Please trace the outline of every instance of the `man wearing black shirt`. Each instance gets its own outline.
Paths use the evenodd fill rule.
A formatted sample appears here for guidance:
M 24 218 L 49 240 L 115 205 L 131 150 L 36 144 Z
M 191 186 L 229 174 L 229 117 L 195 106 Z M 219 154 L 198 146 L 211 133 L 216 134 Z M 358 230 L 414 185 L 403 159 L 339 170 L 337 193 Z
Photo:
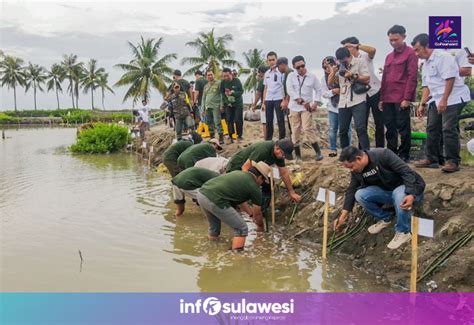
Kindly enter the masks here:
M 356 201 L 370 214 L 374 217 L 377 222 L 368 228 L 369 233 L 376 234 L 390 225 L 391 213 L 382 209 L 383 204 L 393 204 L 395 208 L 397 219 L 395 227 L 396 233 L 394 237 L 387 247 L 391 249 L 396 249 L 411 239 L 411 218 L 413 205 L 422 202 L 425 183 L 421 176 L 414 171 L 400 158 L 389 149 L 378 148 L 367 151 L 360 150 L 354 147 L 347 147 L 341 151 L 340 161 L 351 171 L 351 181 L 345 195 L 344 207 L 340 216 L 334 223 L 337 230 L 346 220 Z

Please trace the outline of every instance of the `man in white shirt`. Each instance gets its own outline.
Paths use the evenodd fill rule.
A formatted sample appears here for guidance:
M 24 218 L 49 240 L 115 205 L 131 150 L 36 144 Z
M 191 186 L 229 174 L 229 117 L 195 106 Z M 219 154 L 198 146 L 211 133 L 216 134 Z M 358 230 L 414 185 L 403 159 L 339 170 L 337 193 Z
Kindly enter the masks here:
M 443 50 L 436 50 L 428 48 L 429 38 L 428 34 L 419 34 L 413 39 L 412 44 L 414 50 L 418 58 L 427 60 L 423 65 L 422 76 L 422 96 L 420 105 L 417 110 L 417 115 L 422 118 L 428 105 L 428 118 L 426 152 L 426 157 L 414 165 L 421 168 L 438 168 L 439 161 L 443 158 L 440 149 L 440 140 L 443 136 L 445 158 L 446 161 L 442 169 L 443 172 L 451 173 L 459 170 L 460 159 L 460 146 L 458 122 L 459 114 L 470 99 L 470 92 L 468 87 L 464 83 L 459 75 L 459 69 L 455 59 L 452 55 Z
M 378 108 L 378 104 L 380 97 L 380 90 L 381 84 L 380 80 L 375 73 L 373 60 L 376 53 L 376 49 L 368 45 L 360 44 L 359 40 L 355 37 L 349 37 L 341 41 L 341 43 L 344 47 L 348 48 L 352 56 L 356 58 L 360 58 L 366 62 L 369 70 L 370 78 L 370 88 L 367 93 L 367 99 L 366 103 L 367 107 L 367 124 L 371 110 L 375 126 L 375 143 L 376 147 L 385 147 L 385 130 L 383 116 L 383 112 Z
M 265 72 L 264 79 L 264 84 L 265 86 L 262 101 L 263 102 L 261 109 L 265 111 L 266 119 L 266 140 L 272 140 L 273 136 L 273 130 L 274 112 L 276 116 L 279 130 L 279 139 L 283 139 L 286 135 L 285 122 L 284 118 L 285 116 L 284 112 L 281 107 L 281 105 L 284 95 L 283 74 L 278 69 L 276 64 L 277 58 L 277 54 L 272 51 L 267 54 L 267 63 L 270 69 Z
M 308 72 L 305 65 L 305 59 L 301 56 L 297 56 L 292 59 L 292 64 L 295 71 L 289 74 L 286 82 L 287 90 L 289 97 L 289 102 L 288 107 L 290 111 L 289 117 L 292 133 L 291 135 L 297 160 L 301 160 L 300 140 L 302 130 L 307 141 L 310 142 L 316 154 L 316 161 L 323 159 L 323 157 L 318 142 L 316 131 L 315 123 L 312 116 L 312 112 L 317 111 L 318 103 L 321 99 L 321 94 L 322 90 L 320 82 L 315 75 Z

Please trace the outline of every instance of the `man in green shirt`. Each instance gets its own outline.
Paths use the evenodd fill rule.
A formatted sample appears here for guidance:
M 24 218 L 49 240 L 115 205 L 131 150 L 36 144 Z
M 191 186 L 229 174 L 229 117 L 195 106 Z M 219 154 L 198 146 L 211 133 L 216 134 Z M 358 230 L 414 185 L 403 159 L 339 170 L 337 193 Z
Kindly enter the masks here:
M 238 250 L 243 249 L 248 231 L 248 227 L 245 221 L 235 207 L 250 200 L 253 204 L 254 210 L 260 210 L 260 206 L 262 199 L 260 187 L 266 180 L 268 183 L 268 176 L 272 171 L 270 167 L 263 162 L 256 163 L 252 161 L 252 165 L 248 171 L 235 171 L 212 179 L 203 184 L 197 195 L 198 204 L 203 212 L 207 217 L 209 222 L 209 231 L 208 235 L 210 240 L 217 240 L 221 231 L 221 221 L 234 229 L 234 237 L 232 243 L 232 250 Z M 263 230 L 263 219 L 260 211 L 259 218 L 253 218 L 261 230 Z
M 228 126 L 230 143 L 233 143 L 232 135 L 237 131 L 238 141 L 242 141 L 243 129 L 243 101 L 242 97 L 243 93 L 243 88 L 240 80 L 234 77 L 230 68 L 223 68 L 223 79 L 220 86 L 223 101 L 223 105 L 226 115 L 226 122 Z
M 202 142 L 202 137 L 194 131 L 190 133 L 190 138 L 182 140 L 172 144 L 164 151 L 163 156 L 163 163 L 167 168 L 171 176 L 174 177 L 180 172 L 180 168 L 178 167 L 177 160 L 180 155 L 188 148 L 194 144 L 198 144 Z
M 176 83 L 180 85 L 181 89 L 188 97 L 190 101 L 192 100 L 192 96 L 191 87 L 190 83 L 182 77 L 182 74 L 180 70 L 175 70 L 173 74 L 173 83 L 169 86 L 168 91 L 167 97 L 166 99 L 170 97 L 172 95 L 173 91 L 173 87 L 174 83 Z
M 210 157 L 217 157 L 217 150 L 223 150 L 219 143 L 218 139 L 212 139 L 208 142 L 199 144 L 192 146 L 188 148 L 178 157 L 177 162 L 178 166 L 180 170 L 184 170 L 188 168 L 193 167 L 196 162 L 205 158 Z
M 235 154 L 230 160 L 227 167 L 227 171 L 228 173 L 235 170 L 247 170 L 251 165 L 251 161 L 261 162 L 262 161 L 271 166 L 273 164 L 277 165 L 281 177 L 288 190 L 288 193 L 292 201 L 297 202 L 301 201 L 301 196 L 294 191 L 288 169 L 286 168 L 284 159 L 286 158 L 290 160 L 294 158 L 292 157 L 293 145 L 290 139 L 286 139 L 275 141 L 259 141 L 249 146 Z M 266 208 L 270 202 L 271 194 L 271 187 L 267 184 L 262 185 L 262 192 L 263 198 L 260 205 Z M 253 215 L 258 218 L 260 218 L 261 210 L 254 210 Z
M 208 81 L 203 90 L 202 104 L 203 108 L 202 116 L 206 116 L 206 123 L 208 126 L 211 138 L 214 138 L 215 134 L 215 129 L 217 129 L 219 137 L 219 143 L 224 145 L 224 140 L 223 131 L 221 123 L 221 118 L 222 96 L 220 90 L 220 81 L 215 80 L 213 71 L 209 70 L 206 75 Z
M 284 97 L 281 104 L 281 109 L 286 112 L 285 113 L 286 117 L 288 121 L 288 127 L 291 135 L 292 132 L 290 123 L 288 118 L 289 114 L 289 112 L 288 107 L 290 98 L 288 93 L 287 90 L 287 82 L 288 76 L 292 71 L 293 73 L 293 69 L 289 68 L 288 65 L 288 59 L 285 57 L 281 57 L 277 59 L 277 67 L 278 69 L 282 74 L 283 81 Z
M 176 122 L 175 129 L 178 142 L 182 137 L 182 133 L 183 127 L 190 129 L 194 129 L 194 122 L 191 116 L 191 109 L 189 100 L 187 97 L 186 93 L 182 91 L 180 86 L 177 82 L 173 86 L 173 92 L 169 99 L 171 113 Z
M 197 106 L 200 112 L 201 114 L 202 112 L 202 101 L 204 90 L 204 88 L 207 83 L 208 82 L 206 78 L 204 77 L 202 72 L 198 70 L 195 74 L 195 82 L 194 93 L 193 104 Z
M 179 174 L 172 179 L 172 190 L 174 201 L 176 205 L 176 217 L 180 216 L 184 213 L 185 207 L 185 194 L 189 195 L 195 202 L 197 199 L 197 192 L 200 187 L 206 182 L 211 179 L 220 175 L 219 173 L 212 171 L 208 169 L 197 167 L 191 167 L 179 173 Z

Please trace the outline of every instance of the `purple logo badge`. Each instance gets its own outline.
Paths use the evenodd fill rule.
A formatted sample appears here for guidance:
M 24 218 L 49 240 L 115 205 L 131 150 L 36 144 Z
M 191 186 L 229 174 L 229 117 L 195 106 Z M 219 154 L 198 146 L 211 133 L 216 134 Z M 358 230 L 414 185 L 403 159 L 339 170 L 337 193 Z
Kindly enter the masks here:
M 444 49 L 457 49 L 461 48 L 461 16 L 429 16 L 429 47 L 433 49 L 441 48 Z

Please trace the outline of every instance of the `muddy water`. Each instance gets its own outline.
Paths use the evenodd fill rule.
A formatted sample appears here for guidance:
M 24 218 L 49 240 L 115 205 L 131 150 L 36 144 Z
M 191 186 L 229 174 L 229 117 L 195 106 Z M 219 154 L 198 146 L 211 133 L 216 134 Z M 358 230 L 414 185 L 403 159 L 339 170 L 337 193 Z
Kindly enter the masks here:
M 286 291 L 379 291 L 388 289 L 375 284 L 373 278 L 355 270 L 345 261 L 331 257 L 329 264 L 324 267 L 318 258 L 321 253 L 281 239 L 271 234 L 257 235 L 252 224 L 246 252 L 240 254 L 226 251 L 230 244 L 231 231 L 227 228 L 220 243 L 209 243 L 206 238 L 207 223 L 196 207 L 189 205 L 184 217 L 175 221 L 170 200 L 170 187 L 166 176 L 149 171 L 135 156 L 127 154 L 92 156 L 80 156 L 67 153 L 67 147 L 75 141 L 75 129 L 31 129 L 27 130 L 7 130 L 7 139 L 0 143 L 0 287 L 2 291 Z

